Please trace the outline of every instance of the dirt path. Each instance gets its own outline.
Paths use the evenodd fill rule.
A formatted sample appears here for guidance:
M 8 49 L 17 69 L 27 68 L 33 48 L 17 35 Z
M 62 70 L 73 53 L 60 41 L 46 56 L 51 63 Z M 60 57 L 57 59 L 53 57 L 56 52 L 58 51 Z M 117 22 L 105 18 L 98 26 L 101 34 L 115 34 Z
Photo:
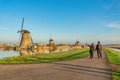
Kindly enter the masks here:
M 103 58 L 101 59 L 97 59 L 97 55 L 95 53 L 94 58 L 95 59 L 89 59 L 89 57 L 75 60 L 70 61 L 66 61 L 53 63 L 35 64 L 19 65 L 0 65 L 0 80 L 111 80 L 111 69 L 106 58 L 105 54 L 103 54 Z

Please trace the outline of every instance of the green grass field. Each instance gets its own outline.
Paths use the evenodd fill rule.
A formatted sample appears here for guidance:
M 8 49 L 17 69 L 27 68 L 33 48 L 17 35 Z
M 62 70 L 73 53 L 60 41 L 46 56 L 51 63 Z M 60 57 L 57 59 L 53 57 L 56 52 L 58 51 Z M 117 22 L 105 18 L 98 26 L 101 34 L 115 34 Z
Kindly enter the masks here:
M 115 51 L 108 48 L 105 48 L 105 52 L 107 55 L 108 59 L 111 64 L 120 65 L 120 52 Z M 120 69 L 116 69 L 118 70 L 113 70 L 112 75 L 112 80 L 120 80 Z
M 112 64 L 115 64 L 120 65 L 120 52 L 115 51 L 108 48 L 105 48 L 105 53 L 107 54 L 109 62 Z
M 52 62 L 63 61 L 76 59 L 88 56 L 89 54 L 89 53 L 88 49 L 82 49 L 78 50 L 73 50 L 64 52 L 60 52 L 49 54 L 43 54 L 39 55 L 41 54 L 37 55 L 25 56 L 12 57 L 0 59 L 0 64 L 30 64 L 45 63 Z

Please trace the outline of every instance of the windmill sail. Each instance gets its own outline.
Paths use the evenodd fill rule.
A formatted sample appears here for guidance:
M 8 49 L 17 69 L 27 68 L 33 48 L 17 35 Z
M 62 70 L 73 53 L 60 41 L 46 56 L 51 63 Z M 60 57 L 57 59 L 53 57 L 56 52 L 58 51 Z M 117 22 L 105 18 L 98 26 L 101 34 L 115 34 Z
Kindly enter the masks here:
M 21 29 L 17 31 L 17 33 L 22 32 L 24 24 L 24 18 L 23 16 L 22 22 Z
M 18 46 L 19 44 L 20 46 L 21 37 L 22 39 L 22 34 L 19 34 Z
M 24 18 L 23 16 L 22 23 L 21 30 L 23 30 L 24 22 Z
M 31 36 L 30 34 L 31 44 L 33 44 L 33 40 Z

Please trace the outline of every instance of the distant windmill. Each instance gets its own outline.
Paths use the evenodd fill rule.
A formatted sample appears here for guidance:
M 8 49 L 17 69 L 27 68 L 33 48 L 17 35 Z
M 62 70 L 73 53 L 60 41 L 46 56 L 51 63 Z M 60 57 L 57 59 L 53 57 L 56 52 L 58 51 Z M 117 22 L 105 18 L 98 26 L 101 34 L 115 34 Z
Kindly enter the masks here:
M 26 49 L 31 48 L 31 43 L 32 45 L 33 41 L 30 35 L 30 32 L 28 30 L 24 30 L 23 28 L 24 24 L 24 19 L 23 17 L 22 22 L 21 30 L 20 30 L 16 32 L 20 33 L 20 40 L 19 45 L 21 49 L 26 48 Z
M 49 45 L 49 53 L 52 53 L 54 49 L 55 44 L 53 39 L 51 39 L 51 35 L 50 33 Z
M 80 42 L 78 41 L 76 41 L 75 46 L 80 46 Z
M 55 41 L 51 38 L 51 34 L 50 33 L 49 45 L 52 47 L 55 45 L 54 42 Z

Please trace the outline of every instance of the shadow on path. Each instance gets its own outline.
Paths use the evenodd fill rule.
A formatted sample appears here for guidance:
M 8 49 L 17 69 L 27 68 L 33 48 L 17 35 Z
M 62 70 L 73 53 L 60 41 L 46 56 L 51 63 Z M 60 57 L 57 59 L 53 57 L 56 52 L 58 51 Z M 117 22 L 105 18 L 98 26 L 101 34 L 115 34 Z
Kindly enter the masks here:
M 96 69 L 101 70 L 112 71 L 111 69 L 105 68 L 99 68 L 86 66 L 80 65 L 76 65 L 70 64 L 58 63 L 53 62 L 53 63 L 50 64 L 60 65 L 63 66 L 61 65 L 66 66 L 64 65 L 69 66 L 76 67 L 85 68 Z
M 94 76 L 102 77 L 111 79 L 112 72 L 111 74 L 112 70 L 111 69 L 99 68 L 86 66 L 78 65 L 67 64 L 61 63 L 50 63 L 55 65 L 55 67 L 53 68 L 57 69 L 71 72 L 80 73 Z

